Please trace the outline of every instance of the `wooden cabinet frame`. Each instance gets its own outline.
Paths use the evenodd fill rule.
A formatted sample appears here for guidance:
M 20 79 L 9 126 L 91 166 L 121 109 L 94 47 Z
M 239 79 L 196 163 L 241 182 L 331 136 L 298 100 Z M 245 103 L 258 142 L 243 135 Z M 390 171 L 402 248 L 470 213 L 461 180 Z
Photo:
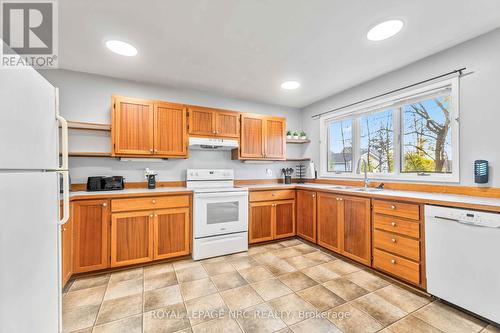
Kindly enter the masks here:
M 112 156 L 132 157 L 181 158 L 187 158 L 188 154 L 187 148 L 188 144 L 187 119 L 187 106 L 180 104 L 119 96 L 112 96 L 112 124 L 111 128 L 112 144 Z M 148 124 L 142 128 L 144 138 L 147 142 L 147 148 L 143 150 L 129 149 L 123 147 L 120 138 L 121 132 L 125 130 L 120 124 L 122 113 L 120 107 L 121 103 L 140 105 L 148 107 Z M 182 144 L 179 150 L 162 151 L 159 147 L 159 134 L 160 136 L 159 125 L 158 108 L 165 108 L 182 110 Z M 173 127 L 177 124 L 169 124 Z M 135 123 L 130 126 L 137 126 Z M 165 127 L 165 124 L 160 125 Z M 166 124 L 167 128 L 170 125 Z
M 116 213 L 112 214 L 111 221 L 111 267 L 116 267 L 148 262 L 153 260 L 153 235 L 154 211 L 138 211 L 136 212 L 130 212 Z M 131 259 L 127 260 L 118 260 L 118 254 L 117 252 L 118 242 L 117 238 L 119 219 L 129 218 L 133 218 L 135 217 L 147 217 L 148 219 L 147 225 L 148 225 L 147 245 L 148 249 L 147 252 L 147 256 L 140 258 Z
M 256 114 L 241 114 L 240 149 L 234 151 L 238 154 L 233 154 L 233 159 L 250 160 L 286 160 L 286 118 L 272 117 Z M 281 144 L 282 154 L 273 154 L 270 148 L 268 128 L 268 122 L 272 121 L 282 123 L 282 142 Z M 248 120 L 255 120 L 260 121 L 261 128 L 260 133 L 254 134 L 262 136 L 259 144 L 260 146 L 260 153 L 251 153 L 246 151 L 245 147 L 250 147 L 254 144 L 247 141 L 245 133 L 253 130 L 249 128 Z
M 109 200 L 83 200 L 72 204 L 72 215 L 73 231 L 73 273 L 79 273 L 104 269 L 109 267 L 109 231 L 110 217 Z M 92 265 L 84 265 L 80 260 L 81 253 L 80 252 L 81 246 L 84 241 L 81 231 L 82 223 L 79 218 L 78 209 L 87 206 L 100 206 L 102 210 L 101 215 L 101 237 L 99 246 L 101 247 L 100 262 Z M 91 247 L 95 247 L 98 245 L 92 244 L 86 244 Z
M 307 240 L 313 243 L 317 243 L 317 193 L 313 191 L 307 190 L 297 190 L 296 199 L 297 200 L 296 207 L 297 212 L 296 223 L 297 224 L 296 228 L 297 236 Z M 310 210 L 312 221 L 304 221 L 307 223 L 311 223 L 312 230 L 311 231 L 312 235 L 310 236 L 305 234 L 301 232 L 300 224 L 302 223 L 301 212 L 305 212 L 306 210 Z M 312 203 L 312 207 L 301 207 L 302 201 L 299 199 L 301 195 L 309 195 Z
M 153 231 L 153 249 L 154 247 L 153 256 L 154 260 L 164 259 L 186 255 L 190 254 L 191 233 L 190 212 L 190 208 L 174 208 L 170 209 L 166 209 L 156 210 L 154 213 L 154 218 L 153 222 L 154 226 Z M 159 215 L 167 215 L 169 214 L 184 214 L 184 243 L 186 246 L 183 250 L 175 252 L 164 254 L 159 254 Z
M 188 106 L 189 130 L 189 134 L 198 137 L 222 137 L 239 139 L 240 129 L 240 114 L 236 112 L 205 107 L 197 106 Z M 206 131 L 198 130 L 198 124 L 201 120 L 197 119 L 194 113 L 204 113 L 211 116 L 210 125 Z M 225 128 L 220 122 L 220 117 L 222 116 L 234 117 L 235 125 L 235 131 L 232 132 Z
M 249 205 L 249 243 L 252 244 L 262 242 L 296 236 L 296 216 L 295 212 L 296 208 L 295 204 L 295 200 L 291 199 L 292 200 L 263 201 L 265 202 L 251 202 Z M 256 238 L 252 224 L 253 224 L 253 207 L 270 207 L 270 221 L 269 219 L 270 227 L 270 234 L 268 237 L 264 237 Z M 277 207 L 280 205 L 289 205 L 290 203 L 292 206 L 291 210 L 292 218 L 292 230 L 290 233 L 278 234 L 277 231 Z

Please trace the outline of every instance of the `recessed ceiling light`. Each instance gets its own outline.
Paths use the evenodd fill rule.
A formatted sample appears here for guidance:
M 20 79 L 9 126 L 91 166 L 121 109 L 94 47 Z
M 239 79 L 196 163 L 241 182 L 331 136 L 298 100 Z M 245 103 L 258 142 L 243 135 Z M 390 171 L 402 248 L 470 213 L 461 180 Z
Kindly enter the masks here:
M 287 90 L 291 90 L 296 89 L 300 87 L 300 83 L 297 81 L 286 81 L 281 84 L 281 88 Z
M 395 20 L 389 20 L 378 24 L 369 30 L 367 34 L 367 38 L 372 41 L 379 41 L 384 40 L 393 36 L 400 32 L 404 25 L 403 21 L 397 19 Z
M 138 52 L 136 48 L 130 44 L 122 41 L 116 40 L 110 40 L 106 41 L 106 47 L 111 50 L 111 51 L 120 55 L 127 56 L 133 56 L 137 55 Z

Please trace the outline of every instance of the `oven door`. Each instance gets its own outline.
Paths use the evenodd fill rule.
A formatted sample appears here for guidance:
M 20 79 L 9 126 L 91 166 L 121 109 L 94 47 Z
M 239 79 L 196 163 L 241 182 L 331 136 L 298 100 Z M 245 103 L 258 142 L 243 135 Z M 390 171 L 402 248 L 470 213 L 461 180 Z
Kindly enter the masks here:
M 239 192 L 196 193 L 194 196 L 194 238 L 233 233 L 240 232 L 244 232 L 248 230 L 248 192 Z

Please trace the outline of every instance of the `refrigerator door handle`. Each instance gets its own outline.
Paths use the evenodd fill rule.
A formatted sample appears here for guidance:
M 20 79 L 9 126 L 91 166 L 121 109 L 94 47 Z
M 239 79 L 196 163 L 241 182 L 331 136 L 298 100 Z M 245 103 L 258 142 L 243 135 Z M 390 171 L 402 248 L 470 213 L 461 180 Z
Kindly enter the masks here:
M 61 156 L 62 164 L 58 170 L 65 171 L 69 171 L 68 156 L 68 125 L 66 119 L 60 115 L 59 106 L 59 89 L 55 87 L 55 95 L 56 101 L 55 105 L 56 111 L 56 118 L 61 125 Z
M 63 213 L 61 218 L 58 223 L 60 225 L 64 225 L 69 220 L 70 214 L 69 192 L 69 172 L 67 171 L 57 171 L 63 178 Z

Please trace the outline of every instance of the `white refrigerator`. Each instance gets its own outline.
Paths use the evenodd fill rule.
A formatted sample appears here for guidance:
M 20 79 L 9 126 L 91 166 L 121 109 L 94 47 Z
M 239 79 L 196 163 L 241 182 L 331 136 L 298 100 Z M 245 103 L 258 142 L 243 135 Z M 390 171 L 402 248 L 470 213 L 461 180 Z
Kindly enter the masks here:
M 2 332 L 57 332 L 61 330 L 61 272 L 60 227 L 67 221 L 69 212 L 69 194 L 67 146 L 67 124 L 58 111 L 58 90 L 33 69 L 2 69 L 0 71 L 0 324 Z M 59 127 L 61 127 L 61 158 L 59 150 Z M 63 211 L 59 212 L 60 201 L 63 200 Z M 60 184 L 63 180 L 63 192 L 61 195 Z

